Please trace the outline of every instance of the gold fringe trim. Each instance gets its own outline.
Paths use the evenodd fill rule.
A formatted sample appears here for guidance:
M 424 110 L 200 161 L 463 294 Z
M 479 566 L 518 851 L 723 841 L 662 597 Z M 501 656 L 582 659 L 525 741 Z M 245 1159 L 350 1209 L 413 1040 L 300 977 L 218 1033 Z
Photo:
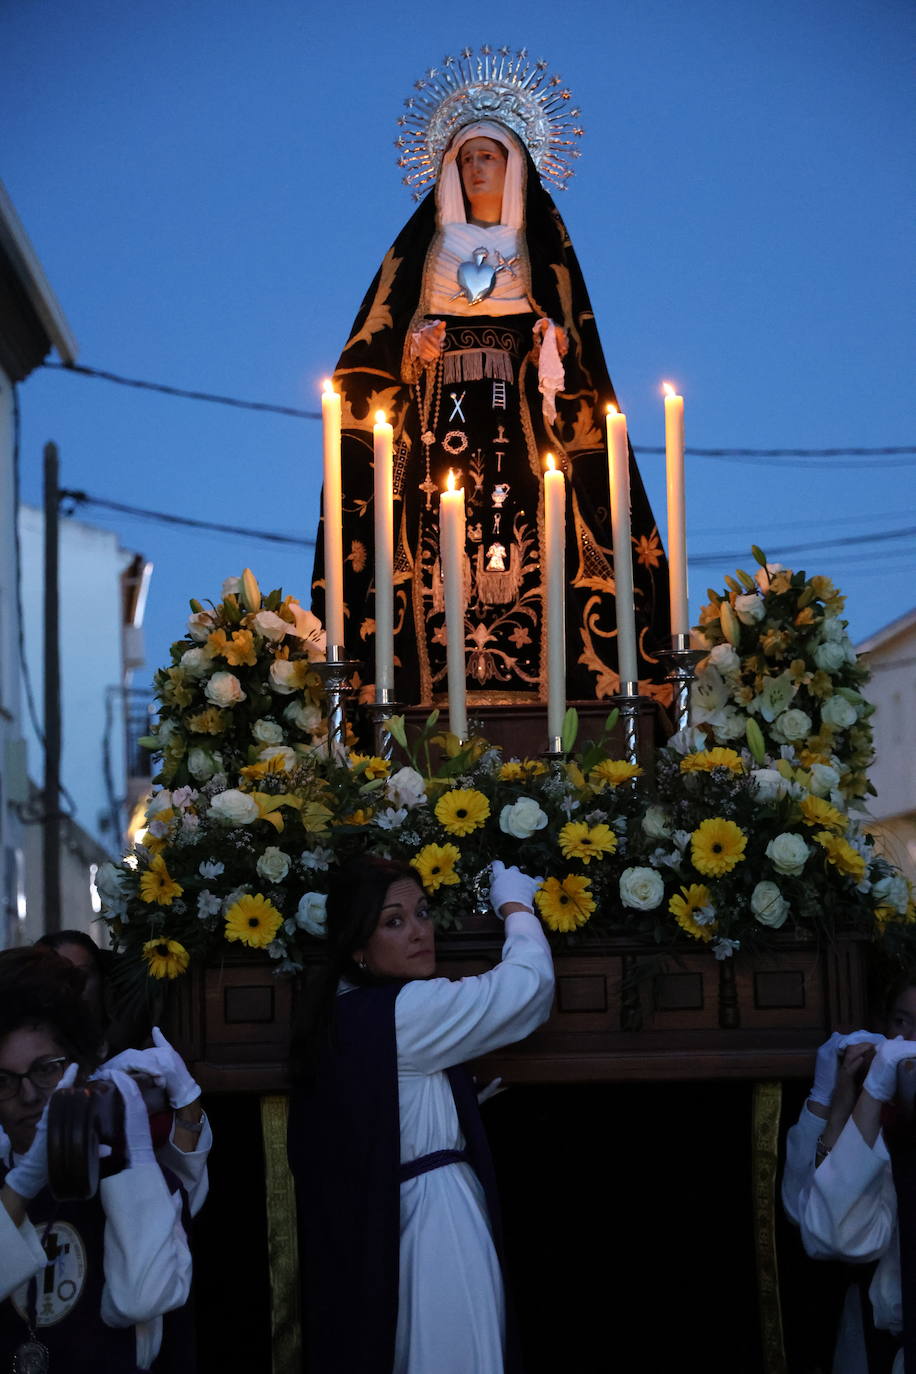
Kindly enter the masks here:
M 272 1374 L 287 1374 L 302 1367 L 302 1347 L 295 1195 L 293 1180 L 288 1166 L 286 1145 L 288 1105 L 286 1097 L 281 1095 L 265 1095 L 260 1100 L 262 1134 L 265 1162 L 265 1190 L 268 1250 L 271 1290 Z

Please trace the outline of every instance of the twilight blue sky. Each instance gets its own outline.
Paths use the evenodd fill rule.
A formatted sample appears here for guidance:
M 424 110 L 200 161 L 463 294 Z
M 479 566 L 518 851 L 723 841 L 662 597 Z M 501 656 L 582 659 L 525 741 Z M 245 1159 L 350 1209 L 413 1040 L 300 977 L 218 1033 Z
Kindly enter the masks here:
M 172 385 L 316 409 L 319 381 L 332 367 L 371 275 L 412 206 L 394 163 L 395 118 L 416 77 L 464 44 L 525 45 L 571 85 L 587 131 L 577 175 L 561 202 L 589 286 L 610 368 L 636 448 L 664 443 L 660 382 L 672 378 L 686 395 L 688 446 L 810 448 L 916 444 L 912 404 L 913 59 L 916 13 L 907 0 L 771 0 L 751 6 L 730 0 L 574 0 L 444 7 L 295 0 L 1 0 L 0 5 L 0 117 L 3 178 L 78 340 L 82 364 Z M 51 437 L 61 446 L 63 485 L 133 505 L 312 537 L 321 473 L 319 424 L 152 395 L 45 370 L 22 386 L 24 496 L 38 501 L 41 445 Z M 846 590 L 853 637 L 861 638 L 912 608 L 916 537 L 879 538 L 916 525 L 916 457 L 900 460 L 688 461 L 688 523 L 692 612 L 757 543 L 783 562 L 831 575 Z M 263 583 L 307 595 L 311 553 L 210 534 L 197 535 L 92 510 L 86 515 L 156 562 L 147 619 L 147 661 L 155 667 L 183 627 L 188 596 L 217 596 L 222 578 L 249 563 Z M 639 460 L 662 532 L 665 522 L 663 458 Z M 828 539 L 832 547 L 779 554 Z

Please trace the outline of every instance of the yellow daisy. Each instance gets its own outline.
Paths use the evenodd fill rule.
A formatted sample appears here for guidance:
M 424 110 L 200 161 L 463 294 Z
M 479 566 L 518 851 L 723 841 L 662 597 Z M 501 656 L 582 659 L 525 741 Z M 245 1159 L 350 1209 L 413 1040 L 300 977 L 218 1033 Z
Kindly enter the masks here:
M 588 877 L 571 874 L 561 880 L 554 877 L 548 878 L 535 895 L 535 901 L 543 919 L 550 929 L 560 932 L 569 932 L 586 923 L 597 906 L 591 894 L 591 886 Z
M 248 765 L 240 769 L 240 774 L 251 782 L 256 781 L 266 776 L 279 774 L 288 771 L 282 755 L 274 755 L 256 763 Z
M 141 875 L 139 885 L 140 898 L 145 902 L 162 906 L 170 906 L 172 901 L 183 893 L 184 888 L 170 877 L 165 861 L 160 854 L 156 854 L 151 861 L 148 869 Z
M 482 825 L 490 814 L 490 805 L 485 795 L 476 789 L 454 789 L 444 794 L 436 803 L 435 814 L 447 833 L 458 836 L 467 835 Z
M 607 786 L 616 787 L 622 783 L 636 777 L 642 776 L 644 770 L 637 765 L 631 764 L 623 760 L 606 759 L 594 767 L 589 774 L 589 781 L 594 790 L 600 790 Z
M 173 979 L 179 976 L 187 969 L 189 962 L 189 953 L 180 942 L 163 938 L 149 940 L 142 947 L 141 953 L 148 965 L 148 975 L 158 979 L 166 978 Z
M 813 826 L 817 826 L 838 832 L 843 832 L 846 827 L 846 819 L 840 811 L 822 798 L 810 795 L 803 798 L 800 804 L 800 809 L 804 823 Z
M 546 765 L 540 760 L 527 758 L 522 760 L 511 760 L 501 766 L 498 776 L 500 781 L 526 781 L 531 778 L 544 775 L 547 771 Z
M 740 774 L 744 772 L 744 767 L 740 756 L 735 750 L 723 747 L 715 747 L 687 755 L 681 760 L 680 771 L 685 773 L 694 772 L 709 772 L 716 768 L 725 768 L 734 773 Z
M 272 943 L 282 923 L 282 915 L 272 903 L 260 894 L 246 895 L 240 897 L 229 909 L 226 914 L 225 937 L 227 941 L 238 941 L 252 948 L 262 948 Z
M 825 830 L 815 834 L 814 839 L 825 850 L 826 860 L 844 874 L 852 878 L 858 883 L 864 878 L 866 870 L 866 860 L 844 839 Z
M 747 838 L 743 831 L 732 821 L 721 818 L 706 818 L 691 835 L 691 856 L 694 867 L 704 876 L 719 877 L 730 872 L 744 859 Z
M 367 781 L 385 778 L 389 775 L 390 765 L 386 759 L 376 756 L 369 756 L 353 752 L 349 757 L 350 767 L 355 770 L 361 765 L 366 765 L 362 770 L 362 775 Z
M 459 883 L 459 877 L 455 869 L 460 856 L 459 848 L 449 842 L 441 846 L 432 843 L 424 847 L 410 862 L 419 873 L 423 887 L 429 893 L 435 892 L 441 886 L 453 885 Z
M 672 896 L 669 902 L 669 912 L 674 915 L 678 925 L 690 935 L 705 942 L 710 941 L 717 928 L 715 921 L 705 925 L 698 924 L 694 918 L 694 913 L 710 904 L 711 896 L 708 888 L 702 884 L 692 884 L 688 886 L 682 886 L 679 894 Z
M 358 808 L 341 820 L 342 824 L 357 826 L 367 825 L 372 819 L 375 813 L 372 808 Z
M 585 822 L 569 822 L 560 829 L 558 838 L 561 850 L 566 859 L 576 858 L 587 864 L 594 858 L 615 852 L 617 848 L 617 835 L 605 824 L 598 824 L 591 827 Z

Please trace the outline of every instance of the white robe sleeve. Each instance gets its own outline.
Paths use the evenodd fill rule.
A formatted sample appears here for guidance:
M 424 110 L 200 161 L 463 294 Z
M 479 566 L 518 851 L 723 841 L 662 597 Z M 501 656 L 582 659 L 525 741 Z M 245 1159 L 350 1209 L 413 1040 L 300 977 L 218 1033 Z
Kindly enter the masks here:
M 203 1129 L 199 1136 L 196 1150 L 188 1152 L 182 1150 L 175 1145 L 173 1139 L 175 1127 L 173 1123 L 169 1139 L 156 1153 L 157 1160 L 162 1167 L 170 1170 L 178 1179 L 186 1193 L 191 1217 L 196 1216 L 207 1197 L 209 1185 L 208 1181 L 207 1162 L 213 1139 L 209 1121 L 204 1114 Z
M 192 1269 L 191 1257 L 181 1219 L 181 1195 L 170 1193 L 158 1164 L 141 1164 L 101 1181 L 100 1196 L 105 1213 L 104 1260 L 105 1283 L 102 1296 L 101 1317 L 109 1326 L 120 1327 L 143 1323 L 184 1305 L 189 1295 Z
M 434 1073 L 525 1038 L 548 1018 L 553 1000 L 554 972 L 550 948 L 539 919 L 528 912 L 515 912 L 505 919 L 506 936 L 500 965 L 485 973 L 455 981 L 445 979 L 417 980 L 407 983 L 396 998 L 395 1019 L 399 1063 L 422 1073 Z
M 39 1237 L 27 1217 L 18 1229 L 4 1206 L 0 1205 L 0 1300 L 5 1299 L 22 1284 L 41 1271 L 47 1264 L 47 1257 L 40 1243 Z
M 793 1224 L 799 1225 L 804 1211 L 815 1170 L 815 1157 L 817 1141 L 827 1125 L 827 1121 L 814 1115 L 804 1103 L 798 1121 L 788 1132 L 786 1143 L 786 1159 L 781 1188 L 783 1207 Z
M 854 1120 L 849 1119 L 830 1154 L 815 1171 L 800 1220 L 802 1237 L 806 1251 L 814 1258 L 841 1258 L 856 1262 L 868 1262 L 880 1258 L 896 1235 L 896 1198 L 887 1150 L 880 1135 L 873 1148 L 867 1145 Z

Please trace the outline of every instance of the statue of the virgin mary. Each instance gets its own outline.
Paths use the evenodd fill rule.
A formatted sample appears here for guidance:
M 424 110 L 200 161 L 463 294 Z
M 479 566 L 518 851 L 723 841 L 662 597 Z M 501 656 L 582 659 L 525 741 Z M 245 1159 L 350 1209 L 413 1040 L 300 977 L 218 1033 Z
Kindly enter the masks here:
M 566 228 L 542 180 L 565 186 L 578 129 L 566 92 L 541 63 L 485 48 L 477 59 L 468 50 L 419 82 L 399 123 L 400 164 L 418 195 L 434 182 L 386 255 L 361 307 L 333 377 L 342 398 L 346 651 L 367 663 L 364 686 L 373 682 L 374 603 L 372 425 L 380 408 L 395 426 L 395 694 L 401 702 L 431 706 L 445 700 L 446 638 L 438 536 L 438 499 L 451 469 L 464 489 L 467 515 L 465 644 L 469 706 L 546 700 L 543 472 L 548 451 L 567 476 L 567 697 L 571 700 L 608 696 L 619 690 L 605 423 L 606 405 L 616 403 L 584 281 Z M 655 522 L 631 453 L 630 476 L 640 692 L 658 695 L 663 672 L 654 655 L 668 644 L 666 565 Z M 319 533 L 314 575 L 314 610 L 323 614 L 322 540 Z

